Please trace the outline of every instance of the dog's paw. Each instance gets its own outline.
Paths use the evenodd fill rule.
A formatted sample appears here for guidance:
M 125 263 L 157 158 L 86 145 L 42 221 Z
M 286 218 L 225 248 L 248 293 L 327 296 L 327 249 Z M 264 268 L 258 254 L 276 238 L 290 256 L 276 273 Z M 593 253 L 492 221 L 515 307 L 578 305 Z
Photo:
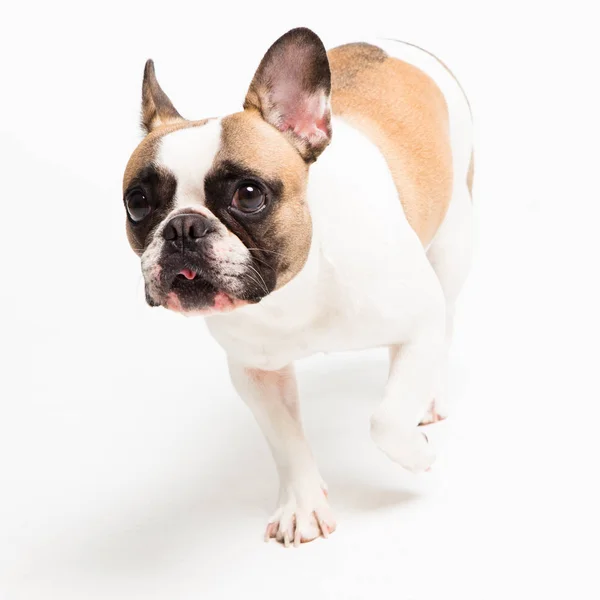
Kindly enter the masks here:
M 401 430 L 388 424 L 372 422 L 371 431 L 371 436 L 378 447 L 390 458 L 408 470 L 415 472 L 427 471 L 435 461 L 436 455 L 425 434 L 417 427 L 410 430 Z
M 295 483 L 283 486 L 280 493 L 279 507 L 269 521 L 265 534 L 265 542 L 273 538 L 287 547 L 291 545 L 298 546 L 302 543 L 309 542 L 321 536 L 326 538 L 336 530 L 336 523 L 329 506 L 326 489 L 321 482 L 313 482 L 309 483 Z

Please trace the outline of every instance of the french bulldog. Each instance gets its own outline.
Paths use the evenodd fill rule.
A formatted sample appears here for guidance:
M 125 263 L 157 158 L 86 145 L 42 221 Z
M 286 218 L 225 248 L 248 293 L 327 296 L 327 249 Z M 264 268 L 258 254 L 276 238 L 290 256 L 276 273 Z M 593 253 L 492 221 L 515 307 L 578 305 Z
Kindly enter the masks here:
M 205 316 L 210 333 L 226 351 L 233 386 L 254 414 L 270 446 L 280 476 L 280 500 L 264 534 L 289 546 L 328 536 L 336 527 L 325 485 L 306 440 L 301 424 L 294 361 L 315 353 L 389 347 L 389 375 L 382 400 L 369 422 L 373 441 L 390 458 L 411 472 L 429 470 L 436 456 L 427 428 L 447 417 L 446 371 L 456 300 L 468 272 L 471 252 L 473 156 L 471 108 L 457 80 L 440 60 L 417 46 L 392 40 L 342 45 L 327 52 L 320 38 L 309 29 L 299 28 L 287 32 L 269 48 L 253 77 L 240 112 L 220 118 L 189 120 L 182 117 L 158 84 L 151 59 L 145 65 L 142 96 L 142 123 L 146 134 L 127 164 L 122 185 L 129 243 L 141 259 L 147 304 L 187 315 Z

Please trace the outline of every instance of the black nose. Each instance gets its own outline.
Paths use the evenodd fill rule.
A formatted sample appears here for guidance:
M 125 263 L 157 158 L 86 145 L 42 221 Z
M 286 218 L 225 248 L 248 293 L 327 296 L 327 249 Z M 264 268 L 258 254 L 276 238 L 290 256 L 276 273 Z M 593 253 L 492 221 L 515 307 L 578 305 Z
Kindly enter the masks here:
M 207 218 L 197 214 L 186 214 L 173 217 L 165 226 L 162 233 L 164 239 L 168 241 L 177 242 L 195 242 L 206 235 L 209 230 L 209 222 Z

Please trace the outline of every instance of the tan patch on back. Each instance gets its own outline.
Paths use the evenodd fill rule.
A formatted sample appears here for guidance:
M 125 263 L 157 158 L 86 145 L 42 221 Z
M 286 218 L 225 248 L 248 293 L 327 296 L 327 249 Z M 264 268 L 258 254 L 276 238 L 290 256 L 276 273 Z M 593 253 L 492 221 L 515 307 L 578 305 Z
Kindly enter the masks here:
M 332 76 L 332 107 L 334 114 L 342 117 L 370 138 L 384 155 L 392 175 L 408 221 L 425 246 L 431 241 L 446 213 L 452 195 L 452 159 L 447 105 L 441 91 L 430 77 L 416 67 L 388 55 L 381 49 L 368 44 L 360 43 L 337 47 L 328 52 Z
M 255 233 L 256 242 L 261 249 L 278 256 L 277 282 L 276 289 L 280 288 L 297 274 L 305 264 L 310 247 L 312 235 L 312 223 L 305 197 L 308 171 L 308 167 L 298 152 L 280 132 L 264 121 L 256 110 L 248 109 L 222 119 L 222 145 L 215 158 L 215 167 L 221 162 L 229 161 L 245 167 L 267 181 L 277 180 L 282 183 L 282 193 L 267 221 Z

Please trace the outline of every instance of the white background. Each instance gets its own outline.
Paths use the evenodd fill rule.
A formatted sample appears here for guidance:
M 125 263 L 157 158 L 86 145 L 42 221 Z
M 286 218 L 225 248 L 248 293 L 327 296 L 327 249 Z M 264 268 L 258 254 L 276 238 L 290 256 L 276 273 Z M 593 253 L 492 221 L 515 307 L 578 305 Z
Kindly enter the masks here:
M 598 598 L 598 485 L 599 351 L 598 288 L 599 51 L 592 3 L 438 1 L 345 3 L 343 9 L 326 2 L 198 2 L 20 3 L 3 9 L 0 40 L 0 159 L 1 243 L 0 592 L 1 600 L 179 600 L 230 597 L 384 599 Z M 447 451 L 431 475 L 411 476 L 387 460 L 368 439 L 368 416 L 381 395 L 387 367 L 381 352 L 312 358 L 299 365 L 306 429 L 327 482 L 339 527 L 332 537 L 290 551 L 261 539 L 277 493 L 276 473 L 262 435 L 228 381 L 222 353 L 200 324 L 144 305 L 139 262 L 126 243 L 120 185 L 124 166 L 139 137 L 139 101 L 144 60 L 153 56 L 162 85 L 184 117 L 199 118 L 238 111 L 252 74 L 268 45 L 288 29 L 303 24 L 315 29 L 329 46 L 361 37 L 386 36 L 412 41 L 437 53 L 455 71 L 470 96 L 476 120 L 477 256 L 462 299 L 452 360 L 453 432 Z

